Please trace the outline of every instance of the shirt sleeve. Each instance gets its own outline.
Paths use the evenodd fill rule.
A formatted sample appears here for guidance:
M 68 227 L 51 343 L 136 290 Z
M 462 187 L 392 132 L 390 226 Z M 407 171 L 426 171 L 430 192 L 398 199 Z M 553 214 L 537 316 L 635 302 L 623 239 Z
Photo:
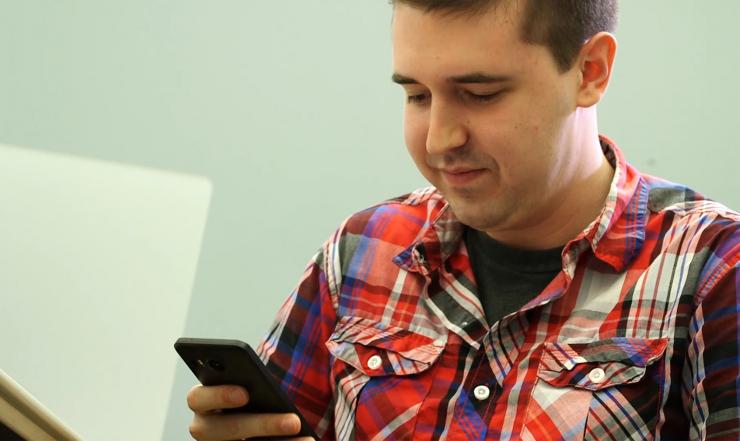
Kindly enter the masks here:
M 740 241 L 740 230 L 734 229 L 721 241 L 709 258 L 700 278 L 697 295 L 697 305 L 690 323 L 688 352 L 683 372 L 683 397 L 690 423 L 690 440 L 720 439 L 740 439 L 740 273 L 739 269 Z
M 279 379 L 283 389 L 289 397 L 293 398 L 296 405 L 308 422 L 322 439 L 333 439 L 333 394 L 331 389 L 329 352 L 325 344 L 334 329 L 336 318 L 336 313 L 332 302 L 325 269 L 325 258 L 327 245 L 310 261 L 299 283 L 283 304 L 272 327 L 258 348 L 258 352 L 270 371 Z

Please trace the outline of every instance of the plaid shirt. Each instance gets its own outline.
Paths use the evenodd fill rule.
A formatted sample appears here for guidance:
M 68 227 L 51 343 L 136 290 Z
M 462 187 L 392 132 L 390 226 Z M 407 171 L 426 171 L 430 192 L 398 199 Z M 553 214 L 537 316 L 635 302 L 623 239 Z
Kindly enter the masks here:
M 392 440 L 511 440 L 739 439 L 740 435 L 740 271 L 740 215 L 677 184 L 643 175 L 629 165 L 611 141 L 602 137 L 603 150 L 616 171 L 602 214 L 562 250 L 562 270 L 537 297 L 489 328 L 476 292 L 476 284 L 462 236 L 464 227 L 455 218 L 443 197 L 431 187 L 359 212 L 345 221 L 311 261 L 297 287 L 281 308 L 276 323 L 259 347 L 262 357 L 322 439 Z

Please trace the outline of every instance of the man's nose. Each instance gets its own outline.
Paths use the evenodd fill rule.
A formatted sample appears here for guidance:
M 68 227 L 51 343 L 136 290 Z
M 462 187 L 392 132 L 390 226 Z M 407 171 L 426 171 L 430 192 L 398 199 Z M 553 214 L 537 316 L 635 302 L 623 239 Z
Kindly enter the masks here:
M 434 155 L 439 155 L 444 154 L 453 149 L 464 146 L 468 140 L 468 132 L 462 115 L 453 108 L 444 104 L 436 105 L 432 104 L 430 111 L 429 122 L 426 144 L 427 154 Z

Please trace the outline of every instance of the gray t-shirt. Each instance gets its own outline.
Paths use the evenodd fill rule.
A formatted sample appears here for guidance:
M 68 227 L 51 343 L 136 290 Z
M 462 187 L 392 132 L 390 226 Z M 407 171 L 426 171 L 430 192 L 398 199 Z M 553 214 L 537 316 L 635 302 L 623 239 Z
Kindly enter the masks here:
M 464 239 L 468 250 L 474 275 L 476 279 L 478 294 L 485 312 L 487 322 L 492 325 L 505 316 L 517 310 L 540 293 L 558 273 L 561 269 L 561 257 L 562 247 L 546 250 L 525 250 L 509 247 L 495 240 L 483 232 L 470 228 L 466 228 Z

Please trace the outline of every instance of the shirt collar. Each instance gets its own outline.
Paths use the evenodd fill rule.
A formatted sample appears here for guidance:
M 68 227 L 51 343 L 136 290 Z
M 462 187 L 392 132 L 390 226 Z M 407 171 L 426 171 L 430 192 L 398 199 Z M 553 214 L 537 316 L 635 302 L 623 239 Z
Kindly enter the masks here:
M 393 259 L 395 263 L 406 270 L 420 272 L 426 275 L 441 265 L 460 246 L 465 226 L 456 219 L 447 201 L 440 197 L 428 200 L 432 205 L 428 211 L 427 221 L 423 227 L 416 241 Z
M 602 135 L 600 139 L 604 154 L 615 169 L 614 175 L 604 207 L 595 220 L 580 234 L 566 246 L 566 253 L 570 249 L 577 250 L 579 242 L 585 242 L 593 251 L 595 256 L 619 272 L 623 271 L 636 255 L 643 245 L 645 237 L 645 228 L 649 212 L 648 205 L 648 186 L 638 171 L 626 161 L 621 151 L 611 139 Z
M 603 152 L 615 171 L 604 206 L 595 220 L 565 246 L 563 253 L 564 259 L 575 261 L 585 250 L 590 248 L 596 257 L 610 266 L 616 271 L 621 272 L 629 264 L 642 246 L 645 236 L 645 225 L 648 213 L 648 189 L 639 172 L 626 162 L 621 151 L 612 140 L 602 135 L 600 139 Z M 396 264 L 407 270 L 427 274 L 435 270 L 453 253 L 460 247 L 465 226 L 456 219 L 447 201 L 440 197 L 428 199 L 430 205 L 427 220 L 416 240 L 393 259 Z

